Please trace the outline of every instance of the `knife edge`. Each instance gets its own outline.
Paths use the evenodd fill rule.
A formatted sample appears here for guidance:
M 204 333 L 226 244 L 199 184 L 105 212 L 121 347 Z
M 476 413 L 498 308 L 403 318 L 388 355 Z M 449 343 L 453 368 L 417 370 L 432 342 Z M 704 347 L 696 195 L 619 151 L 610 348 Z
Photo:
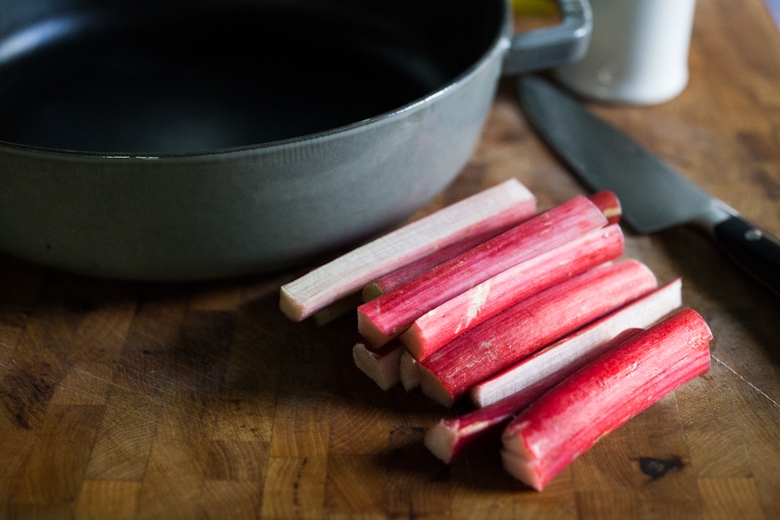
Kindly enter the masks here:
M 521 105 L 530 123 L 555 154 L 575 172 L 582 182 L 595 191 L 608 189 L 616 193 L 623 203 L 625 221 L 639 233 L 646 234 L 684 223 L 700 224 L 709 229 L 737 213 L 721 201 L 710 196 L 632 139 L 591 113 L 575 99 L 541 78 L 527 75 L 518 78 L 518 93 Z

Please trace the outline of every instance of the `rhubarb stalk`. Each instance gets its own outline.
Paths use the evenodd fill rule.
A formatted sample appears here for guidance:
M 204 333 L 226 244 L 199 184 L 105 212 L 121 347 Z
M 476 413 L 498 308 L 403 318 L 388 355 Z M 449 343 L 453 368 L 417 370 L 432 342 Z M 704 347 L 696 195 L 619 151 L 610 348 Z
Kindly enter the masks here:
M 400 375 L 399 368 L 400 358 L 404 351 L 403 346 L 396 342 L 391 342 L 378 351 L 373 351 L 367 348 L 365 343 L 356 343 L 353 348 L 353 359 L 357 367 L 370 378 L 383 390 L 387 390 L 400 382 Z
M 505 468 L 512 475 L 534 489 L 541 490 L 563 469 L 596 443 L 601 437 L 613 431 L 678 387 L 707 371 L 710 363 L 709 343 L 713 335 L 702 317 L 693 310 L 685 309 L 609 351 L 572 375 L 541 397 L 511 421 L 504 431 L 502 457 Z
M 536 212 L 536 202 L 534 196 L 514 178 L 439 210 L 355 249 L 283 286 L 280 292 L 280 308 L 287 317 L 294 321 L 301 321 L 333 302 L 353 293 L 361 291 L 364 286 L 376 278 L 426 256 L 436 250 L 457 242 L 473 234 L 481 234 L 492 228 L 503 228 L 509 224 L 521 222 Z
M 405 330 L 418 317 L 450 299 L 493 276 L 520 263 L 566 243 L 588 232 L 606 226 L 607 219 L 599 209 L 584 196 L 578 196 L 567 202 L 527 220 L 506 232 L 422 274 L 396 289 L 358 307 L 358 330 L 376 349 Z
M 500 400 L 453 419 L 443 419 L 426 432 L 424 442 L 432 453 L 446 463 L 450 463 L 454 458 L 472 451 L 476 448 L 488 445 L 493 441 L 499 442 L 502 430 L 512 418 L 569 375 L 560 370 Z M 604 349 L 613 348 L 643 330 L 631 328 L 624 331 L 604 344 Z
M 555 285 L 530 297 L 507 309 L 458 337 L 420 362 L 421 388 L 424 394 L 446 406 L 450 406 L 478 383 L 575 330 L 656 288 L 656 278 L 645 265 L 635 260 L 623 260 L 612 264 L 596 268 Z
M 365 286 L 362 293 L 362 302 L 367 302 L 399 287 L 408 281 L 452 258 L 509 229 L 493 229 L 487 233 L 469 238 L 437 251 L 421 259 L 385 275 Z M 597 206 L 607 218 L 608 224 L 617 224 L 622 216 L 622 207 L 616 195 L 610 191 L 602 191 L 587 196 L 587 198 Z
M 682 305 L 681 280 L 677 279 L 662 287 L 626 305 L 527 357 L 511 367 L 474 386 L 469 392 L 472 402 L 479 407 L 487 406 L 511 395 L 549 380 L 560 381 L 609 349 L 612 339 L 626 329 L 645 329 Z
M 548 287 L 609 261 L 614 260 L 622 255 L 624 246 L 623 235 L 618 225 L 612 225 L 588 233 L 556 248 L 519 264 L 506 270 L 449 300 L 415 320 L 409 329 L 400 335 L 399 339 L 418 361 L 425 358 L 457 337 L 514 304 Z
M 491 229 L 484 233 L 468 237 L 465 239 L 438 250 L 418 260 L 384 275 L 365 286 L 362 291 L 362 303 L 372 300 L 399 287 L 408 281 L 441 264 L 506 231 L 511 227 Z

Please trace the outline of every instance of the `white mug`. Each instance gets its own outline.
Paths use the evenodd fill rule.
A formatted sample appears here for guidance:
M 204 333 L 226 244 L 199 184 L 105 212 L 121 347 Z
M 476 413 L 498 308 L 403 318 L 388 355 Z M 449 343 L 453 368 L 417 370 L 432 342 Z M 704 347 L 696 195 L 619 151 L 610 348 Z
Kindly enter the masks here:
M 593 28 L 590 45 L 584 58 L 580 61 L 557 70 L 555 74 L 560 82 L 582 96 L 602 101 L 635 104 L 655 104 L 667 101 L 675 97 L 683 91 L 688 81 L 688 58 L 695 6 L 695 0 L 590 0 L 593 13 Z

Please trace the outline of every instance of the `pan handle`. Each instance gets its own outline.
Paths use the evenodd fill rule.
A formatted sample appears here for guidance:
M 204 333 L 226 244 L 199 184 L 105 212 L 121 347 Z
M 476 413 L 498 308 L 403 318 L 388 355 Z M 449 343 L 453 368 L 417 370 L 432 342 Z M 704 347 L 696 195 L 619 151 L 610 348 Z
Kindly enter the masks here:
M 588 0 L 556 0 L 561 16 L 561 23 L 553 27 L 516 34 L 510 39 L 510 47 L 504 57 L 502 72 L 505 75 L 512 75 L 564 65 L 576 61 L 584 56 L 589 44 L 592 30 L 592 12 Z

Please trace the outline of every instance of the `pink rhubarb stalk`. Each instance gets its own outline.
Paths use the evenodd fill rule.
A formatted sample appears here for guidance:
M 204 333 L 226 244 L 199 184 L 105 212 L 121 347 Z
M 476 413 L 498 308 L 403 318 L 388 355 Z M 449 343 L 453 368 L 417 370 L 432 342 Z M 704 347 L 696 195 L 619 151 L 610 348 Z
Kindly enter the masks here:
M 551 388 L 567 377 L 561 373 L 557 373 L 489 405 L 452 419 L 443 419 L 427 431 L 424 440 L 425 444 L 433 454 L 446 463 L 450 463 L 455 458 L 494 442 L 498 445 L 503 428 L 520 412 Z M 616 346 L 625 340 L 639 333 L 642 329 L 628 329 L 607 343 L 607 349 Z
M 359 293 L 365 285 L 383 275 L 428 255 L 434 251 L 464 239 L 470 235 L 483 233 L 492 228 L 505 228 L 508 224 L 522 222 L 536 211 L 535 197 L 515 179 L 510 179 L 413 222 L 353 250 L 291 282 L 282 286 L 280 293 L 280 308 L 287 317 L 294 321 L 301 321 L 330 304 L 353 293 Z
M 624 247 L 623 235 L 618 225 L 613 225 L 585 234 L 554 249 L 512 267 L 445 302 L 417 319 L 399 338 L 406 348 L 418 361 L 423 359 L 464 333 L 514 304 L 548 287 L 609 261 L 617 259 L 622 255 Z
M 656 288 L 657 283 L 654 275 L 646 266 L 635 260 L 623 260 L 610 265 L 599 267 L 550 287 L 520 302 L 458 337 L 420 362 L 421 378 L 421 389 L 425 395 L 446 406 L 450 406 L 480 382 L 577 329 Z
M 510 228 L 505 229 L 493 229 L 482 235 L 470 237 L 462 241 L 437 251 L 428 256 L 385 275 L 365 286 L 362 293 L 362 302 L 367 302 L 399 287 L 408 281 L 495 236 Z M 622 208 L 616 195 L 610 191 L 601 191 L 587 196 L 602 212 L 608 220 L 608 224 L 617 224 L 622 216 Z
M 662 287 L 628 304 L 531 355 L 496 375 L 474 386 L 470 391 L 471 400 L 478 407 L 488 406 L 511 395 L 547 381 L 560 381 L 609 349 L 613 339 L 626 329 L 645 329 L 682 305 L 681 280 L 677 279 Z
M 492 442 L 499 443 L 502 430 L 515 415 L 533 400 L 533 395 L 511 396 L 511 397 L 487 407 L 478 409 L 452 419 L 442 419 L 435 425 L 427 430 L 424 439 L 425 446 L 438 458 L 448 464 L 455 458 L 463 455 L 479 447 L 488 445 Z
M 504 233 L 426 272 L 394 290 L 358 307 L 358 330 L 376 349 L 405 330 L 418 317 L 455 296 L 515 265 L 570 241 L 588 232 L 606 226 L 607 219 L 599 209 L 584 196 L 578 196 L 569 201 L 524 222 Z
M 710 364 L 709 344 L 713 335 L 702 317 L 693 310 L 685 309 L 609 351 L 572 375 L 541 397 L 509 423 L 502 436 L 502 457 L 505 469 L 512 475 L 534 489 L 541 490 L 562 470 L 591 447 L 603 436 L 613 431 L 678 387 L 707 371 Z
M 427 256 L 378 278 L 364 287 L 362 291 L 362 303 L 372 300 L 399 287 L 408 281 L 441 264 L 506 231 L 516 224 L 502 229 L 492 229 L 485 233 L 468 237 L 465 239 L 438 250 Z

